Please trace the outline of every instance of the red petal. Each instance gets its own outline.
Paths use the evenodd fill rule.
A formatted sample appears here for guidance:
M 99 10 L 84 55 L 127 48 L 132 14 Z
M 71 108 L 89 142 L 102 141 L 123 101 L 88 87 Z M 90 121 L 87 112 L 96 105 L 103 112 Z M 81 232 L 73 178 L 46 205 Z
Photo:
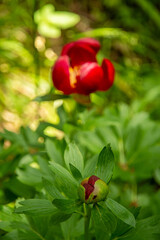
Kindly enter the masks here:
M 71 87 L 70 82 L 70 78 L 69 69 L 70 65 L 69 64 L 69 60 L 68 56 L 63 56 L 59 57 L 54 66 L 52 70 L 52 78 L 54 85 L 57 89 L 61 91 L 65 94 L 70 94 L 74 92 L 74 89 Z
M 93 192 L 94 188 L 94 187 L 88 184 L 84 184 L 83 186 L 85 189 L 85 199 L 87 200 L 92 192 Z
M 70 60 L 72 67 L 77 66 L 79 66 L 87 62 L 96 62 L 96 58 L 94 50 L 86 45 L 82 43 L 77 43 L 79 44 L 75 44 L 73 47 L 72 46 L 68 52 L 68 56 L 70 57 Z
M 102 67 L 104 75 L 103 81 L 101 83 L 98 90 L 103 91 L 107 90 L 112 86 L 114 79 L 115 72 L 113 64 L 107 59 L 104 59 L 102 63 Z
M 65 45 L 64 46 L 61 53 L 61 56 L 66 55 L 68 55 L 68 53 L 71 47 L 72 47 L 76 44 L 74 42 L 70 42 L 72 43 L 69 43 Z
M 76 42 L 81 43 L 82 43 L 87 45 L 95 51 L 96 54 L 99 50 L 100 48 L 100 43 L 96 40 L 92 38 L 83 38 L 81 39 L 80 39 Z
M 80 94 L 84 94 L 87 95 L 98 90 L 99 86 L 103 79 L 103 72 L 101 67 L 96 63 L 90 63 L 86 62 L 88 63 L 83 64 L 80 69 L 80 75 L 81 76 L 77 77 L 77 85 L 76 92 Z
M 84 38 L 80 39 L 74 42 L 69 43 L 64 46 L 62 50 L 61 55 L 68 55 L 71 48 L 74 48 L 74 46 L 79 46 L 84 47 L 86 46 L 92 49 L 95 53 L 95 54 L 99 51 L 100 47 L 100 43 L 96 40 L 92 38 Z
M 88 184 L 92 185 L 94 187 L 95 182 L 99 179 L 100 179 L 100 178 L 94 175 L 93 175 L 89 178 L 88 183 Z
M 70 60 L 72 67 L 81 65 L 86 62 L 96 62 L 96 54 L 98 51 L 100 47 L 100 45 L 98 41 L 94 39 L 90 38 L 83 38 L 73 42 L 67 44 L 63 47 L 61 55 L 66 55 L 70 57 Z

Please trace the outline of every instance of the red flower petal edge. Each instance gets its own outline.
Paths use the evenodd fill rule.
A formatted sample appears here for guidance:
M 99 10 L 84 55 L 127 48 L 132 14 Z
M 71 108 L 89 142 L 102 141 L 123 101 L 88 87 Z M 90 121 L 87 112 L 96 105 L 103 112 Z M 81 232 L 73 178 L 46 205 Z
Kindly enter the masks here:
M 93 175 L 89 178 L 88 183 L 88 184 L 92 185 L 93 187 L 95 183 L 99 178 L 100 180 L 100 178 L 94 175 Z
M 63 56 L 59 57 L 54 66 L 52 70 L 52 79 L 55 87 L 59 90 L 63 91 L 64 94 L 69 94 L 74 93 L 74 89 L 71 85 L 69 69 L 69 57 L 65 55 L 66 56 Z
M 113 64 L 107 59 L 104 59 L 102 63 L 102 67 L 104 75 L 104 77 L 100 85 L 99 86 L 98 90 L 102 91 L 106 91 L 107 90 L 111 87 L 114 81 L 114 78 L 115 72 Z

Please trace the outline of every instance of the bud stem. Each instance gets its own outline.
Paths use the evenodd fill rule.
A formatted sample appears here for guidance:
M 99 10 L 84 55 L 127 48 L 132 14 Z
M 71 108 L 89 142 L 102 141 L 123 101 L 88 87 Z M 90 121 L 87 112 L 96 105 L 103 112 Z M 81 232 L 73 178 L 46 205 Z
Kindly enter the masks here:
M 87 204 L 83 203 L 84 213 L 85 220 L 84 223 L 84 240 L 89 240 L 89 226 L 91 214 L 91 209 Z

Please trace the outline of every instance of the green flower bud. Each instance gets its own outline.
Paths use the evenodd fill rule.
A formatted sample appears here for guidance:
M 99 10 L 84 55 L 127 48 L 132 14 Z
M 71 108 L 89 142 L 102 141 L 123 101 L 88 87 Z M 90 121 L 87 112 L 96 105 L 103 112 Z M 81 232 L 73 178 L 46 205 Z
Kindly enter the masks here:
M 86 204 L 93 203 L 105 200 L 108 194 L 109 188 L 108 190 L 108 185 L 102 180 L 96 176 L 95 175 L 91 175 L 93 176 L 87 178 L 82 181 L 78 189 L 78 193 L 81 200 L 83 202 L 88 203 Z

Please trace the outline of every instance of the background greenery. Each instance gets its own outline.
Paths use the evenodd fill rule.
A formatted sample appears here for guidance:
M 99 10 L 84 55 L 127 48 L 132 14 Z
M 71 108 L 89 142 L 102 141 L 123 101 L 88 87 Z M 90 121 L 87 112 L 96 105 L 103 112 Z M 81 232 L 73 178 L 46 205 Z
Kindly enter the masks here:
M 85 159 L 86 173 L 89 176 L 96 164 L 98 154 L 107 143 L 111 143 L 116 160 L 116 164 L 110 193 L 112 197 L 127 207 L 136 206 L 142 206 L 138 219 L 142 219 L 158 214 L 160 210 L 160 124 L 159 120 L 160 114 L 159 108 L 160 104 L 160 87 L 159 83 L 160 75 L 159 55 L 160 17 L 159 13 L 160 5 L 159 0 L 135 0 L 73 1 L 67 0 L 63 1 L 3 0 L 0 4 L 0 31 L 1 35 L 0 44 L 0 174 L 0 202 L 1 206 L 0 217 L 5 223 L 0 225 L 1 229 L 0 236 L 8 232 L 13 234 L 12 239 L 16 239 L 15 227 L 7 225 L 7 221 L 22 221 L 22 216 L 11 214 L 17 199 L 44 198 L 45 192 L 43 185 L 42 178 L 48 174 L 48 159 L 64 165 L 64 152 L 67 145 L 70 141 L 75 141 Z M 116 76 L 114 85 L 108 92 L 91 94 L 91 106 L 84 106 L 79 104 L 72 98 L 53 101 L 54 95 L 58 91 L 53 88 L 50 73 L 52 67 L 64 44 L 85 36 L 93 37 L 99 40 L 101 44 L 101 49 L 98 55 L 99 64 L 104 58 L 109 58 L 114 64 L 116 71 Z M 57 237 L 67 231 L 64 222 L 61 226 L 61 232 L 53 227 L 52 231 L 57 231 Z M 27 220 L 23 217 L 24 222 L 29 221 L 34 230 L 41 228 L 33 224 L 34 220 Z M 141 232 L 136 236 L 136 240 L 143 239 Z M 155 232 L 153 239 L 159 239 L 159 233 Z M 81 233 L 73 233 L 69 240 Z M 75 222 L 74 218 L 70 222 L 70 227 Z M 24 234 L 20 233 L 21 239 L 25 239 Z M 43 98 L 38 96 L 50 94 Z M 48 239 L 51 233 L 47 233 Z M 147 240 L 147 234 L 143 238 Z

